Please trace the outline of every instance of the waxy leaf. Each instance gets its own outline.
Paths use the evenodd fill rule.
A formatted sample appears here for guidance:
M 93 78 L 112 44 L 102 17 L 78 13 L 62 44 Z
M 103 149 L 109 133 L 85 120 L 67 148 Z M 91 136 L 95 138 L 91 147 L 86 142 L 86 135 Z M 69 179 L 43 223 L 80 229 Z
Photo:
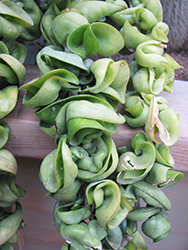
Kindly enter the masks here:
M 156 186 L 154 186 L 144 181 L 140 181 L 132 184 L 134 188 L 135 192 L 135 194 L 137 197 L 141 197 L 147 204 L 155 207 L 164 208 L 167 210 L 170 210 L 171 208 L 171 204 L 169 200 L 166 196 L 163 191 Z
M 0 149 L 0 171 L 6 172 L 11 174 L 16 175 L 17 171 L 17 162 L 13 154 L 7 150 L 5 149 Z

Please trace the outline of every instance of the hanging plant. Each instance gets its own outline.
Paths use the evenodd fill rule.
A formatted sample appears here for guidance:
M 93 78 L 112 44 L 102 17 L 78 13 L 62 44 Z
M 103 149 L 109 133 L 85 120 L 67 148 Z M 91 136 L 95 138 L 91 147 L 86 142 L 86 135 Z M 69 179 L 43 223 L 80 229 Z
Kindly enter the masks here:
M 169 147 L 177 142 L 180 132 L 179 117 L 169 105 L 167 100 L 159 96 L 162 91 L 173 92 L 175 70 L 182 67 L 165 52 L 168 41 L 169 26 L 163 22 L 163 15 L 160 1 L 115 1 L 109 2 L 97 1 L 61 1 L 51 0 L 46 4 L 36 1 L 23 0 L 18 3 L 14 1 L 2 0 L 0 4 L 0 17 L 4 26 L 14 27 L 14 32 L 8 32 L 4 29 L 1 30 L 0 53 L 1 80 L 0 101 L 0 118 L 4 117 L 15 108 L 19 88 L 25 90 L 23 103 L 27 108 L 34 109 L 40 120 L 39 125 L 42 131 L 55 140 L 56 148 L 43 159 L 40 168 L 39 177 L 47 191 L 47 196 L 56 200 L 53 213 L 55 226 L 64 240 L 61 250 L 108 249 L 148 249 L 147 245 L 142 233 L 156 242 L 165 238 L 170 232 L 171 225 L 168 216 L 172 204 L 161 188 L 174 185 L 183 179 L 183 174 L 173 170 L 175 163 Z M 12 249 L 11 243 L 22 223 L 22 210 L 18 199 L 26 194 L 21 187 L 15 184 L 17 165 L 16 160 L 12 154 L 3 148 L 8 140 L 10 132 L 9 125 L 1 121 L 0 126 L 0 167 L 1 171 L 0 182 L 0 204 L 3 208 L 0 215 L 0 231 L 10 236 L 0 238 L 1 249 Z M 36 61 L 41 76 L 24 84 L 26 71 L 23 65 L 26 57 L 26 49 L 15 39 L 34 40 L 42 33 L 48 44 L 37 54 Z M 143 131 L 135 134 L 131 141 L 131 150 L 125 146 L 118 148 L 110 135 L 118 133 L 118 125 L 126 123 L 131 127 L 140 127 Z M 110 57 L 118 53 L 122 55 L 135 53 L 130 65 L 123 59 L 116 61 Z M 16 204 L 16 210 L 8 215 L 4 208 Z M 119 104 L 124 108 L 122 114 L 118 113 Z M 14 230 L 6 229 L 10 222 Z M 141 222 L 141 233 L 137 228 Z M 32 1 L 33 9 L 29 7 Z M 144 205 L 140 205 L 140 199 Z

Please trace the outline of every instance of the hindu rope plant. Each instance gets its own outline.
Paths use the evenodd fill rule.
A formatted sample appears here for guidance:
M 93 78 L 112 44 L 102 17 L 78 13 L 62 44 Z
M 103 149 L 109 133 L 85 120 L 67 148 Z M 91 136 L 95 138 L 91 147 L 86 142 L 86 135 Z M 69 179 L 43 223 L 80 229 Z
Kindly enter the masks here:
M 3 118 L 7 116 L 15 107 L 17 102 L 18 94 L 18 89 L 20 85 L 24 83 L 26 73 L 25 68 L 21 62 L 13 56 L 8 53 L 8 49 L 5 43 L 1 41 L 0 56 L 1 60 L 0 67 L 1 68 L 0 75 L 1 80 L 0 83 L 0 127 L 0 249 L 5 250 L 5 249 L 12 250 L 13 248 L 12 244 L 17 242 L 18 238 L 18 230 L 24 227 L 23 214 L 21 203 L 18 200 L 26 194 L 22 187 L 15 183 L 16 176 L 18 167 L 16 159 L 11 152 L 4 148 L 10 136 L 11 130 L 7 122 L 3 121 Z
M 22 37 L 31 39 L 32 33 L 36 34 L 37 24 L 32 18 L 36 20 L 31 10 L 28 5 L 29 1 L 24 1 L 17 3 L 13 1 L 2 0 L 0 3 L 0 250 L 13 250 L 13 246 L 18 240 L 18 230 L 26 226 L 23 217 L 23 210 L 19 199 L 25 196 L 25 191 L 20 185 L 16 184 L 16 177 L 18 168 L 17 160 L 11 152 L 4 148 L 10 136 L 11 129 L 8 123 L 3 120 L 3 118 L 13 111 L 17 103 L 19 88 L 25 81 L 26 71 L 24 64 L 27 54 L 27 50 L 25 46 L 16 39 Z M 41 12 L 37 5 L 34 12 Z M 36 36 L 32 38 L 36 40 Z
M 10 25 L 16 24 L 16 35 L 13 39 L 20 37 L 27 40 L 32 40 L 42 33 L 48 44 L 36 55 L 36 62 L 41 76 L 22 85 L 22 80 L 18 89 L 25 89 L 23 103 L 27 108 L 36 109 L 36 114 L 40 119 L 39 125 L 42 131 L 55 140 L 57 147 L 42 160 L 39 177 L 47 191 L 47 197 L 53 197 L 56 201 L 53 212 L 54 222 L 56 227 L 63 239 L 62 250 L 108 249 L 148 249 L 147 245 L 142 233 L 156 242 L 165 238 L 170 232 L 171 225 L 168 216 L 168 212 L 171 208 L 171 202 L 160 187 L 169 187 L 181 181 L 183 174 L 174 170 L 175 164 L 169 148 L 177 142 L 180 132 L 179 117 L 169 105 L 168 101 L 159 95 L 162 91 L 173 92 L 175 70 L 181 67 L 176 61 L 165 52 L 168 41 L 168 25 L 163 22 L 163 14 L 161 4 L 159 0 L 150 1 L 146 0 L 128 1 L 119 0 L 113 1 L 61 1 L 51 0 L 46 4 L 41 1 L 36 1 L 32 10 L 28 1 L 21 1 L 16 5 L 16 1 L 2 0 L 0 3 L 7 12 L 7 6 L 12 9 L 11 13 L 2 12 L 2 20 Z M 141 131 L 132 137 L 130 150 L 126 146 L 126 141 L 123 147 L 118 148 L 110 135 L 118 133 L 118 125 L 126 123 L 132 127 L 140 127 Z M 133 60 L 128 65 L 122 56 L 134 54 Z M 13 74 L 8 72 L 2 77 L 12 84 Z M 121 60 L 114 60 L 112 55 L 121 54 Z M 3 44 L 3 50 L 11 54 L 9 42 L 6 49 Z M 123 113 L 117 113 L 120 104 L 123 108 Z M 19 15 L 12 12 L 19 8 Z M 141 233 L 138 229 L 138 223 L 141 223 Z M 26 16 L 25 11 L 28 15 L 26 19 L 21 18 Z M 9 15 L 14 15 L 10 20 Z M 7 41 L 6 37 L 1 42 Z

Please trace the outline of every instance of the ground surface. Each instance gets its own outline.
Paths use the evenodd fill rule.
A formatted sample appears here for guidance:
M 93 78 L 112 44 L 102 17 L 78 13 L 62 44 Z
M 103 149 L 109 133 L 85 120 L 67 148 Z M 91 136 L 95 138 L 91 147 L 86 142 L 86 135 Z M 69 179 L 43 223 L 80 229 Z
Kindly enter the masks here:
M 180 80 L 188 81 L 188 52 L 185 52 L 183 51 L 178 53 L 174 52 L 168 52 L 168 54 L 172 56 L 180 65 L 184 67 L 184 69 L 179 69 L 175 71 L 176 75 L 175 73 L 175 79 Z

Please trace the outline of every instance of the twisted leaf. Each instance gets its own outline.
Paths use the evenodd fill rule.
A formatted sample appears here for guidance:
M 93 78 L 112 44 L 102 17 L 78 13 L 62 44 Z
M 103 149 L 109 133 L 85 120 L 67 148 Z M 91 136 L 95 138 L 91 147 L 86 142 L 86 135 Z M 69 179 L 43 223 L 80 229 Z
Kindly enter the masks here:
M 33 24 L 31 27 L 27 27 L 26 30 L 23 31 L 20 36 L 22 38 L 25 40 L 32 41 L 37 39 L 40 38 L 41 34 L 40 27 L 40 23 L 42 16 L 43 13 L 42 12 L 35 1 L 33 0 L 23 0 L 19 1 L 20 6 L 22 2 L 23 6 L 23 10 L 29 15 L 32 20 Z M 13 0 L 13 2 L 17 3 L 17 0 Z
M 171 170 L 173 169 L 162 164 L 156 163 L 155 163 L 148 175 L 146 176 L 145 181 L 154 185 L 157 185 L 158 187 L 171 186 L 175 185 L 183 179 L 183 173 L 177 171 Z
M 132 184 L 134 188 L 135 194 L 137 197 L 141 197 L 147 204 L 155 207 L 164 208 L 167 210 L 170 210 L 171 208 L 171 204 L 169 200 L 166 196 L 163 191 L 156 186 L 154 186 L 144 181 L 139 181 L 137 182 Z
M 158 22 L 161 22 L 163 18 L 163 12 L 161 2 L 160 0 L 155 0 L 151 2 L 150 0 L 132 0 L 133 7 L 134 6 L 136 6 L 140 4 L 141 3 L 143 3 L 145 8 L 151 11 L 155 16 Z
M 18 90 L 17 86 L 9 86 L 0 91 L 0 119 L 1 119 L 7 115 L 13 110 L 16 105 L 18 96 Z M 4 131 L 5 133 L 7 132 L 5 131 Z M 8 137 L 7 138 L 8 140 Z
M 146 8 L 136 8 L 135 13 L 135 18 L 136 22 L 138 22 L 141 29 L 145 30 L 149 30 L 153 28 L 153 27 L 157 25 L 157 20 L 153 13 L 149 10 Z
M 23 104 L 29 108 L 33 109 L 50 104 L 51 103 L 57 99 L 61 90 L 66 92 L 78 90 L 78 87 L 75 85 L 78 85 L 78 78 L 72 73 L 64 69 L 56 69 L 58 70 L 53 70 L 41 77 L 33 80 L 21 86 L 20 89 L 25 89 L 27 90 L 24 96 L 23 100 Z
M 53 151 L 45 157 L 41 164 L 40 169 L 40 177 L 41 181 L 47 190 L 51 192 L 51 193 L 55 193 L 56 192 L 62 187 L 66 190 L 74 181 L 77 176 L 78 172 L 78 170 L 77 166 L 72 159 L 71 151 L 70 150 L 66 143 L 67 138 L 62 136 L 58 144 L 58 148 Z
M 124 24 L 121 31 L 124 38 L 125 44 L 125 46 L 129 49 L 131 49 L 136 50 L 137 46 L 142 43 L 149 40 L 152 40 L 152 38 L 140 32 L 137 28 L 137 27 L 131 25 L 127 19 Z
M 126 120 L 126 123 L 132 127 L 140 127 L 144 125 L 145 125 L 148 113 L 149 108 L 145 101 L 137 94 L 135 93 L 127 93 L 126 97 L 126 101 L 124 105 L 123 106 L 126 112 L 125 116 Z
M 137 230 L 133 235 L 132 233 L 132 240 L 127 243 L 126 246 L 122 249 L 129 250 L 147 250 L 148 248 L 148 247 L 144 238 L 141 233 Z
M 129 184 L 134 183 L 140 180 L 147 175 L 147 174 L 151 169 L 155 161 L 155 148 L 153 144 L 148 140 L 147 135 L 146 138 L 144 133 L 140 132 L 135 135 L 132 140 L 132 146 L 134 150 L 134 153 L 129 151 L 121 155 L 119 159 L 119 163 L 117 169 L 118 174 L 117 177 L 117 182 L 121 184 Z
M 125 97 L 127 85 L 130 76 L 130 72 L 129 67 L 126 61 L 124 60 L 120 60 L 116 62 L 110 59 L 104 58 L 105 59 L 100 59 L 94 62 L 91 67 L 91 72 L 93 73 L 96 80 L 96 84 L 95 85 L 90 87 L 88 85 L 86 89 L 82 90 L 83 93 L 88 91 L 92 93 L 102 93 L 113 99 L 116 99 L 118 102 L 125 103 Z
M 23 84 L 25 80 L 26 70 L 23 64 L 15 58 L 13 56 L 6 54 L 0 54 L 0 67 L 1 69 L 0 76 L 5 78 L 6 81 L 10 84 L 14 84 L 19 86 Z
M 73 1 L 71 5 L 71 7 L 75 8 L 81 11 L 82 14 L 86 17 L 89 22 L 90 23 L 104 19 L 107 16 L 113 15 L 116 12 L 124 9 L 124 6 L 113 3 L 108 2 L 96 1 L 84 1 L 76 2 L 78 1 Z
M 9 44 L 6 40 L 6 45 L 8 46 L 11 56 L 15 57 L 19 62 L 20 60 L 20 63 L 24 64 L 25 61 L 27 56 L 27 49 L 25 45 L 16 41 L 17 40 L 12 40 L 14 41 L 10 41 Z
M 117 124 L 121 124 L 125 122 L 125 120 L 123 116 L 117 114 L 113 109 L 109 108 L 108 108 L 104 105 L 100 103 L 93 103 L 85 100 L 81 100 L 79 101 L 74 101 L 69 104 L 66 111 L 66 121 L 68 129 L 68 137 L 69 143 L 73 138 L 75 134 L 75 133 L 82 129 L 83 125 L 84 124 L 78 124 L 78 125 L 75 130 L 75 124 L 71 122 L 78 119 L 85 119 L 89 122 L 93 128 L 97 128 L 98 129 L 95 124 L 96 122 L 100 125 L 104 126 L 104 131 L 111 133 L 115 133 L 115 129 Z M 110 129 L 111 125 L 112 123 L 112 129 Z M 92 125 L 93 123 L 94 125 L 93 127 Z
M 1 236 L 0 241 L 0 245 L 2 245 L 8 241 L 8 240 L 12 238 L 12 237 L 17 231 L 22 221 L 23 211 L 22 213 L 22 208 L 20 203 L 16 203 L 16 208 L 14 212 L 9 214 L 8 215 L 5 211 L 3 214 L 4 218 L 0 221 L 0 234 Z
M 97 133 L 96 136 L 89 136 L 85 137 L 81 144 L 78 146 L 71 146 L 70 149 L 72 153 L 74 160 L 78 167 L 78 178 L 87 182 L 91 182 L 101 180 L 106 178 L 112 174 L 115 170 L 117 166 L 118 162 L 118 156 L 117 152 L 116 147 L 111 137 L 107 133 L 103 133 L 100 137 Z
M 106 235 L 106 231 L 100 225 L 96 220 L 91 220 L 87 225 L 83 222 L 82 222 L 78 224 L 70 225 L 66 225 L 62 222 L 60 228 L 60 233 L 63 239 L 65 239 L 68 244 L 73 248 L 69 248 L 71 249 L 84 250 L 85 248 L 102 250 L 102 246 L 101 239 L 103 239 Z
M 111 180 L 105 180 L 101 181 L 92 183 L 89 184 L 86 190 L 86 194 L 87 200 L 89 205 L 95 204 L 95 213 L 97 220 L 101 226 L 105 228 L 112 229 L 116 228 L 124 220 L 128 213 L 128 211 L 127 206 L 123 203 L 118 185 L 113 181 Z
M 137 71 L 133 78 L 133 83 L 134 89 L 140 93 L 143 93 L 157 95 L 161 93 L 167 83 L 167 76 L 164 71 L 158 76 L 156 76 L 155 70 L 152 68 L 142 68 Z
M 0 149 L 0 171 L 6 172 L 11 174 L 16 175 L 17 171 L 17 162 L 13 154 L 7 150 L 5 149 Z
M 18 199 L 24 196 L 25 194 L 24 190 L 23 190 L 19 185 L 15 184 L 15 176 L 13 175 L 0 175 L 0 207 L 7 207 L 11 206 L 18 201 Z
M 65 189 L 66 188 L 62 187 L 56 192 L 52 194 L 48 194 L 48 196 L 50 196 L 57 200 L 63 201 L 63 202 L 67 203 L 72 201 L 76 199 L 82 183 L 79 179 L 75 179 L 72 184 Z
M 84 58 L 87 56 L 91 56 L 97 53 L 98 55 L 103 56 L 111 56 L 119 52 L 124 46 L 124 40 L 121 34 L 117 29 L 110 25 L 106 23 L 98 22 L 94 22 L 96 23 L 82 25 L 71 32 L 67 39 L 67 45 L 70 51 Z
M 57 41 L 61 46 L 65 47 L 67 38 L 75 29 L 83 25 L 85 25 L 89 23 L 86 17 L 83 16 L 79 11 L 75 9 L 71 9 L 67 8 L 68 9 L 63 10 L 60 14 L 56 16 L 52 22 L 51 27 L 51 31 L 53 34 L 53 35 Z
M 9 125 L 5 122 L 4 121 L 0 121 L 0 149 L 6 144 L 10 136 L 10 129 Z
M 105 249 L 108 247 L 108 249 L 121 249 L 123 244 L 124 244 L 124 238 L 126 233 L 127 225 L 127 220 L 125 219 L 119 226 L 114 229 L 107 229 L 107 236 L 103 242 L 103 245 Z
M 136 51 L 135 58 L 139 65 L 143 66 L 144 67 L 164 67 L 167 71 L 169 67 L 168 64 L 169 64 L 167 59 L 163 56 L 164 52 L 164 48 L 167 46 L 156 40 L 149 40 L 144 42 L 143 42 L 137 46 Z
M 61 205 L 57 207 L 56 206 L 56 211 L 57 215 L 61 221 L 67 225 L 77 224 L 79 223 L 90 216 L 91 214 L 91 212 L 89 208 L 85 206 L 80 205 L 73 203 L 74 204 L 70 203 L 65 205 Z
M 141 207 L 137 208 L 132 211 L 130 211 L 127 217 L 128 220 L 135 221 L 140 221 L 148 219 L 149 217 L 155 214 L 159 211 L 159 208 L 154 207 L 150 206 L 146 206 L 148 207 Z
M 29 15 L 17 4 L 7 0 L 2 0 L 0 3 L 0 26 L 2 27 L 6 27 L 6 29 L 1 28 L 0 31 L 0 36 L 6 39 L 14 39 L 18 38 L 23 31 L 28 27 L 33 25 L 33 22 Z
M 41 120 L 40 124 L 41 129 L 45 129 L 45 133 L 47 129 L 54 131 L 52 134 L 56 135 L 56 130 L 55 126 L 57 123 L 58 133 L 59 135 L 68 133 L 67 132 L 66 115 L 66 110 L 68 106 L 72 101 L 83 100 L 87 100 L 90 102 L 95 103 L 99 103 L 103 106 L 114 111 L 112 107 L 105 99 L 100 97 L 101 96 L 81 95 L 75 95 L 77 96 L 72 96 L 61 100 L 51 104 L 44 108 L 37 111 L 36 114 Z M 84 125 L 91 126 L 92 126 L 93 122 L 97 128 L 100 129 L 106 129 L 107 131 L 107 124 L 103 122 L 102 124 L 92 120 L 92 123 L 90 122 L 91 120 L 89 120 L 83 119 Z M 115 133 L 116 130 L 117 132 L 117 125 L 109 126 L 108 124 L 108 130 L 111 129 L 111 131 Z M 82 126 L 82 124 L 80 120 L 79 121 L 79 123 L 75 123 L 72 127 L 73 128 L 70 128 L 75 130 L 75 124 L 78 128 L 78 131 Z
M 157 242 L 165 238 L 170 232 L 171 225 L 165 213 L 165 216 L 162 214 L 157 214 L 146 220 L 142 225 L 142 230 L 145 235 L 154 240 L 153 241 L 153 242 Z
M 170 167 L 173 167 L 175 163 L 173 157 L 170 152 L 170 148 L 168 146 L 160 144 L 161 145 L 157 144 L 155 145 L 156 151 L 156 161 L 161 164 L 163 164 Z
M 111 15 L 110 14 L 110 19 L 112 19 L 114 23 L 120 26 L 122 26 L 127 22 L 131 24 L 131 25 L 136 24 L 137 21 L 135 11 L 136 13 L 137 8 L 139 9 L 143 8 L 144 4 L 139 4 L 138 6 L 134 7 L 129 7 L 128 9 L 128 5 L 126 8 L 125 6 L 125 9 L 118 11 L 115 13 Z
M 88 75 L 90 72 L 90 70 L 79 56 L 75 54 L 64 52 L 60 47 L 50 45 L 52 46 L 47 46 L 42 49 L 37 55 L 37 64 L 42 75 L 43 75 L 54 69 L 61 68 L 68 70 L 75 74 L 76 76 L 83 75 Z
M 158 22 L 153 28 L 150 35 L 152 36 L 150 37 L 154 40 L 160 41 L 164 43 L 168 43 L 168 36 L 167 38 L 169 31 L 169 27 L 166 23 L 162 22 Z
M 47 9 L 45 13 L 43 15 L 40 24 L 40 29 L 44 37 L 49 44 L 57 45 L 58 46 L 60 45 L 57 41 L 52 32 L 52 23 L 55 18 L 58 14 L 56 13 L 55 6 L 57 5 L 51 4 L 50 4 Z

